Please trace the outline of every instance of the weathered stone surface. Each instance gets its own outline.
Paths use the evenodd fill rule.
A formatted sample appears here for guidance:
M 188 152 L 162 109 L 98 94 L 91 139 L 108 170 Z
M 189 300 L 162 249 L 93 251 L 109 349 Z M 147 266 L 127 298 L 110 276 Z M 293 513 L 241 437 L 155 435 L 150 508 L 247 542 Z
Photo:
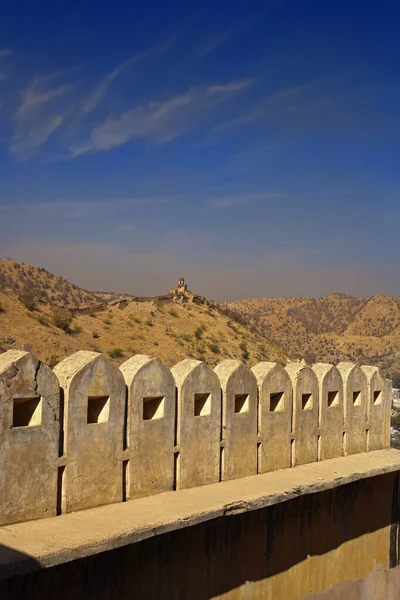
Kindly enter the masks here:
M 174 438 L 175 416 L 175 383 L 171 372 L 160 360 L 142 355 L 136 355 L 121 365 L 120 370 L 124 376 L 128 392 L 127 419 L 127 448 L 129 452 L 129 459 L 126 498 L 132 498 L 172 490 L 174 481 Z
M 57 507 L 57 466 L 59 442 L 59 411 L 60 393 L 58 381 L 53 372 L 31 354 L 23 351 L 12 350 L 0 355 L 0 525 L 33 519 L 55 516 Z
M 221 467 L 221 480 L 227 480 L 257 474 L 257 382 L 254 375 L 244 364 L 237 360 L 224 360 L 215 367 L 214 371 L 219 378 L 222 394 L 222 437 L 223 447 Z
M 73 513 L 52 519 L 27 522 L 0 528 L 0 547 L 7 550 L 0 553 L 0 579 L 42 567 L 50 567 L 115 549 L 147 539 L 223 517 L 231 519 L 233 514 L 248 513 L 270 506 L 284 504 L 292 499 L 341 487 L 354 482 L 388 473 L 400 471 L 400 450 L 386 449 L 299 466 L 295 469 L 288 469 L 201 487 L 171 492 Z M 347 528 L 353 524 L 342 510 L 343 522 Z M 303 523 L 312 521 L 314 516 L 301 514 Z M 331 571 L 336 553 L 328 564 Z M 235 548 L 231 546 L 227 552 L 234 552 Z
M 362 366 L 361 369 L 365 373 L 367 380 L 367 450 L 375 450 L 390 446 L 390 430 L 388 435 L 390 420 L 391 396 L 387 392 L 388 386 L 378 367 L 368 366 Z
M 291 466 L 291 437 L 292 415 L 292 386 L 290 378 L 285 369 L 279 364 L 267 362 L 260 362 L 251 369 L 256 378 L 258 387 L 258 434 L 260 443 L 258 453 L 258 472 L 263 473 L 277 469 L 287 468 Z
M 318 380 L 319 390 L 319 422 L 320 434 L 318 452 L 318 460 L 324 460 L 341 456 L 343 455 L 343 438 L 344 420 L 343 397 L 343 384 L 341 376 L 337 368 L 329 364 L 322 363 L 318 363 L 313 366 L 313 370 L 316 374 Z
M 179 450 L 176 467 L 176 485 L 177 489 L 203 485 L 219 481 L 220 473 L 221 402 L 220 384 L 217 375 L 203 362 L 190 359 L 185 359 L 172 368 L 172 372 L 177 388 L 177 424 L 176 439 Z
M 54 370 L 64 391 L 64 450 L 67 462 L 62 481 L 62 512 L 68 512 L 114 502 L 122 501 L 122 459 L 125 403 L 125 383 L 122 373 L 102 355 L 94 352 L 80 351 L 60 362 Z
M 292 466 L 300 465 L 306 463 L 317 461 L 318 455 L 318 418 L 319 400 L 318 383 L 317 376 L 311 368 L 300 363 L 290 363 L 285 367 L 291 379 L 293 392 L 293 410 L 292 431 L 294 435 L 294 440 L 292 443 Z
M 337 367 L 341 374 L 343 382 L 344 422 L 345 426 L 344 441 L 344 455 L 367 451 L 367 397 L 368 393 L 367 380 L 365 373 L 359 366 L 348 362 L 340 362 Z

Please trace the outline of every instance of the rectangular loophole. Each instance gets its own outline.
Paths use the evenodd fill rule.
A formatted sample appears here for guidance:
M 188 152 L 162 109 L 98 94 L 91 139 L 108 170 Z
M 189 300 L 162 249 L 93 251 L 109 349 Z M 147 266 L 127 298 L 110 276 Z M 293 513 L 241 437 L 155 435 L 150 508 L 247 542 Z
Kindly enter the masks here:
M 122 491 L 123 497 L 122 499 L 124 503 L 129 497 L 129 460 L 127 459 L 122 462 L 122 475 L 123 479 L 122 484 Z
M 198 393 L 194 395 L 194 416 L 205 416 L 211 414 L 211 393 Z
M 110 400 L 109 396 L 88 396 L 87 421 L 88 424 L 97 423 L 104 423 L 108 422 L 109 418 L 109 408 Z
M 42 419 L 42 402 L 41 397 L 29 397 L 25 398 L 13 398 L 13 420 L 12 427 L 25 427 L 40 426 Z
M 272 412 L 276 412 L 283 411 L 284 409 L 284 392 L 278 392 L 276 393 L 271 393 L 270 396 L 270 411 Z
M 153 420 L 160 419 L 164 417 L 164 396 L 157 397 L 143 397 L 143 420 Z
M 306 394 L 302 394 L 302 409 L 305 410 L 311 410 L 312 408 L 312 393 L 308 393 Z
M 382 394 L 381 390 L 377 390 L 379 391 L 374 391 L 373 396 L 373 401 L 374 405 L 380 405 L 381 403 L 382 398 Z
M 360 406 L 361 404 L 361 391 L 354 391 L 353 394 L 353 405 L 356 406 Z
M 334 407 L 339 405 L 339 392 L 337 391 L 328 391 L 328 407 Z
M 235 400 L 234 405 L 235 413 L 244 413 L 249 411 L 249 395 L 247 394 L 237 394 L 239 395 L 235 395 Z

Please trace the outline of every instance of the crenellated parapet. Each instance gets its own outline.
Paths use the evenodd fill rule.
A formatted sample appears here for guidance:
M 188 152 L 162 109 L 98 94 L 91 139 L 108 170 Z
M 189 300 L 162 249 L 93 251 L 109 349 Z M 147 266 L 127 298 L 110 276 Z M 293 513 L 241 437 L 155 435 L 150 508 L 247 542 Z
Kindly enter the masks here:
M 59 363 L 53 371 L 28 352 L 10 351 L 0 355 L 0 525 L 42 518 L 169 491 L 226 481 L 299 465 L 388 447 L 390 443 L 391 386 L 377 368 L 346 363 L 335 366 L 318 362 L 312 367 L 290 362 L 285 368 L 275 363 L 260 362 L 250 370 L 238 360 L 223 360 L 213 371 L 202 361 L 185 359 L 169 370 L 160 360 L 142 355 L 132 357 L 118 368 L 100 353 L 80 351 Z

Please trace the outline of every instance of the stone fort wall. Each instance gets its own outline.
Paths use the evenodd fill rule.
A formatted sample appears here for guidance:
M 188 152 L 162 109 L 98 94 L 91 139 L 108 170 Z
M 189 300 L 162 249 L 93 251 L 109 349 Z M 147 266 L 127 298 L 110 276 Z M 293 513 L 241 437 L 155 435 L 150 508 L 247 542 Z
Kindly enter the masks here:
M 378 368 L 342 363 L 336 366 L 320 363 L 312 367 L 290 362 L 286 368 L 274 363 L 260 362 L 250 370 L 238 360 L 224 360 L 213 370 L 202 362 L 186 358 L 169 370 L 160 360 L 142 355 L 132 357 L 118 368 L 102 355 L 94 352 L 80 351 L 65 359 L 52 370 L 29 353 L 13 350 L 0 355 L 0 525 L 42 518 L 158 493 L 230 480 L 342 456 L 390 447 L 391 382 L 384 379 Z

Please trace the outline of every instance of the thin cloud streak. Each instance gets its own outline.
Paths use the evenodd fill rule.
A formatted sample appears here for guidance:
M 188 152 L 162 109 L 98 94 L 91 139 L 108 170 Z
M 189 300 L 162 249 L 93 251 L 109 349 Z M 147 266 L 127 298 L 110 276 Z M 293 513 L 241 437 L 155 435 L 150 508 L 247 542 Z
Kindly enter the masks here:
M 269 192 L 267 193 L 256 193 L 227 195 L 213 198 L 209 201 L 209 205 L 213 208 L 218 209 L 228 209 L 247 205 L 262 201 L 267 201 L 272 202 L 289 197 L 287 193 L 279 192 Z
M 81 111 L 84 114 L 88 114 L 99 104 L 106 94 L 111 83 L 125 70 L 140 62 L 153 57 L 161 57 L 171 46 L 176 39 L 172 38 L 163 44 L 135 54 L 129 59 L 123 62 L 106 75 L 94 88 L 87 98 L 83 101 Z
M 26 117 L 31 111 L 35 110 L 52 101 L 63 96 L 71 89 L 72 85 L 62 85 L 52 89 L 44 90 L 38 89 L 42 80 L 40 77 L 36 77 L 24 94 L 20 107 L 19 107 L 15 116 L 16 120 L 20 121 Z
M 142 106 L 138 106 L 124 112 L 117 117 L 110 117 L 103 123 L 94 128 L 88 141 L 71 149 L 71 157 L 73 158 L 89 152 L 107 150 L 118 147 L 133 139 L 143 139 L 160 143 L 168 142 L 198 127 L 205 112 L 217 107 L 228 100 L 231 94 L 237 93 L 247 88 L 253 82 L 252 78 L 240 81 L 233 81 L 226 84 L 220 84 L 192 87 L 185 93 L 171 98 L 163 102 L 151 101 Z
M 49 87 L 49 83 L 53 83 L 58 74 L 43 76 L 36 76 L 23 94 L 21 102 L 14 116 L 15 130 L 9 149 L 10 154 L 20 161 L 27 160 L 34 157 L 53 134 L 66 122 L 72 111 L 72 107 L 65 107 L 64 98 L 71 90 L 73 86 L 69 84 L 64 84 L 54 87 Z M 58 104 L 62 99 L 62 105 Z
M 229 100 L 230 95 L 244 90 L 253 83 L 252 78 L 225 84 L 191 87 L 187 92 L 164 101 L 150 101 L 144 105 L 135 107 L 122 113 L 117 117 L 110 117 L 104 122 L 93 129 L 89 139 L 84 143 L 71 148 L 71 157 L 76 157 L 89 152 L 107 150 L 117 147 L 133 139 L 143 139 L 160 143 L 168 142 L 198 127 L 201 123 L 205 113 Z

